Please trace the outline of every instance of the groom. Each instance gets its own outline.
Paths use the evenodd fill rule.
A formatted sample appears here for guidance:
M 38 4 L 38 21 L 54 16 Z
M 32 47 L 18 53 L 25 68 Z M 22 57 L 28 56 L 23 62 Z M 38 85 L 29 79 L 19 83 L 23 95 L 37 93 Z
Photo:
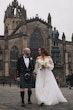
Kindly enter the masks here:
M 30 52 L 31 52 L 29 48 L 25 48 L 24 51 L 23 57 L 22 55 L 19 59 L 18 57 L 17 66 L 17 81 L 21 82 L 20 83 L 20 89 L 21 103 L 22 106 L 25 106 L 24 98 L 25 92 L 25 88 L 28 88 L 28 104 L 31 104 L 31 100 L 30 97 L 31 99 L 32 89 L 31 91 L 32 85 L 32 75 L 34 67 L 32 58 L 30 58 Z

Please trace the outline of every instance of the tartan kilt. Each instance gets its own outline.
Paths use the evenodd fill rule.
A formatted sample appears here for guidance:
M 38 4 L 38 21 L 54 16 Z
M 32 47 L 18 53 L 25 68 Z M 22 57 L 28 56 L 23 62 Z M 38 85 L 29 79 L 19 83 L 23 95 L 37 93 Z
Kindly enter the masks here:
M 30 78 L 29 79 L 25 79 L 24 74 L 22 72 L 20 75 L 20 88 L 35 88 L 35 81 L 34 77 L 32 73 L 30 73 Z

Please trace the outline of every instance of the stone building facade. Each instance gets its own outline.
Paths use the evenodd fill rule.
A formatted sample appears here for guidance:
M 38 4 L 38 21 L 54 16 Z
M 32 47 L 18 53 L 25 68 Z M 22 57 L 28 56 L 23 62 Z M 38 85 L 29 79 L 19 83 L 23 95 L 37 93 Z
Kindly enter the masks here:
M 23 49 L 26 47 L 29 47 L 31 50 L 33 58 L 35 59 L 38 54 L 37 51 L 38 48 L 43 46 L 48 50 L 52 57 L 55 65 L 55 67 L 53 71 L 55 75 L 61 77 L 65 75 L 70 74 L 70 72 L 73 72 L 73 34 L 72 37 L 72 41 L 66 41 L 66 38 L 64 33 L 63 32 L 62 39 L 61 41 L 59 38 L 59 33 L 56 29 L 55 27 L 53 30 L 52 26 L 53 27 L 51 23 L 51 16 L 52 15 L 48 14 L 47 21 L 45 21 L 39 18 L 37 14 L 35 17 L 36 18 L 28 19 L 27 20 L 27 16 L 26 9 L 20 5 L 19 5 L 17 0 L 14 0 L 11 5 L 8 6 L 5 12 L 4 21 L 4 36 L 1 36 L 0 34 L 0 76 L 7 76 L 15 77 L 16 71 L 16 64 L 18 56 L 19 56 L 23 53 Z

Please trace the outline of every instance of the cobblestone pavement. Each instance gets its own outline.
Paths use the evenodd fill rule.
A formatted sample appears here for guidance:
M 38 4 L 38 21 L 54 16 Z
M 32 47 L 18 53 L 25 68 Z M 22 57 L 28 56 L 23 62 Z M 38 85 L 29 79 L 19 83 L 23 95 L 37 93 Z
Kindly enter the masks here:
M 69 90 L 71 89 L 65 88 L 61 88 L 62 91 L 65 97 L 67 98 L 68 102 L 69 103 L 62 103 L 55 105 L 51 106 L 47 106 L 39 107 L 41 106 L 37 105 L 37 101 L 35 97 L 34 89 L 33 88 L 32 101 L 33 104 L 32 105 L 28 105 L 27 102 L 27 89 L 25 93 L 25 95 L 26 93 L 25 98 L 26 107 L 21 107 L 20 95 L 19 91 L 19 87 L 15 86 L 12 86 L 10 87 L 7 85 L 3 87 L 4 86 L 0 85 L 0 110 L 38 110 L 36 109 L 41 110 L 73 110 L 73 89 Z

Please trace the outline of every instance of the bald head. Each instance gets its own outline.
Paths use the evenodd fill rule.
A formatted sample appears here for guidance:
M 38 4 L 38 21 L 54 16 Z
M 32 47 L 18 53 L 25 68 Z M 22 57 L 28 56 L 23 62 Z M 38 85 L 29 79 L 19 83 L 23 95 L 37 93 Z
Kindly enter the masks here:
M 25 55 L 29 56 L 31 52 L 30 49 L 31 48 L 24 48 L 24 50 L 23 50 Z
M 30 51 L 30 48 L 24 48 L 24 51 L 28 51 L 26 50 Z

